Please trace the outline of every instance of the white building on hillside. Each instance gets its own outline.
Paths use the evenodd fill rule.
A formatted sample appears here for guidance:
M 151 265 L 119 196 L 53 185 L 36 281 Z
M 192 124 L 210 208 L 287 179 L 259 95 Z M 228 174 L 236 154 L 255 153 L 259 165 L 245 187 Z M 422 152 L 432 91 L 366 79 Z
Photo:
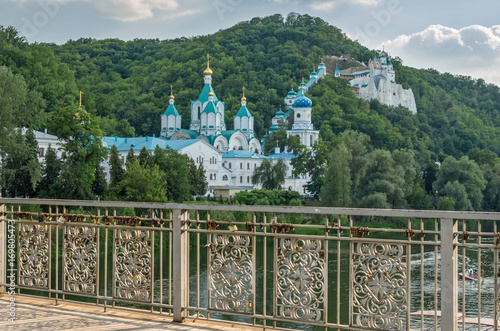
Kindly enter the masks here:
M 358 97 L 367 100 L 376 99 L 386 105 L 395 107 L 400 105 L 409 109 L 413 114 L 417 114 L 417 109 L 414 96 L 411 89 L 403 89 L 402 84 L 395 84 L 395 73 L 393 65 L 385 52 L 382 52 L 380 59 L 375 56 L 369 61 L 367 69 L 350 73 L 340 73 L 337 68 L 333 76 L 350 79 L 350 83 Z

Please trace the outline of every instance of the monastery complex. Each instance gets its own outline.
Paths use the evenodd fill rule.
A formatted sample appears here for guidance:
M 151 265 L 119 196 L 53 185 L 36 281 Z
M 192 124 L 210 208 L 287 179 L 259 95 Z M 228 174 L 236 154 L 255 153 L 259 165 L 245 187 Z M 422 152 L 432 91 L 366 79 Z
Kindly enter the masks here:
M 168 106 L 159 119 L 161 123 L 160 136 L 134 137 L 103 137 L 103 144 L 106 148 L 116 145 L 124 165 L 128 151 L 132 148 L 137 155 L 144 147 L 149 151 L 154 151 L 156 147 L 170 148 L 188 156 L 194 160 L 196 165 L 202 164 L 205 170 L 209 189 L 206 195 L 229 198 L 240 191 L 261 188 L 252 184 L 253 171 L 258 167 L 264 159 L 283 159 L 288 167 L 284 189 L 294 190 L 306 197 L 307 192 L 304 186 L 310 179 L 310 175 L 294 176 L 290 162 L 296 156 L 276 147 L 274 153 L 268 156 L 263 155 L 262 142 L 254 134 L 254 117 L 248 109 L 244 87 L 242 87 L 241 105 L 233 120 L 232 130 L 228 130 L 228 126 L 225 122 L 225 102 L 218 98 L 212 84 L 212 71 L 207 55 L 207 67 L 202 74 L 203 86 L 198 98 L 190 102 L 190 123 L 188 128 L 181 128 L 182 118 L 176 107 L 175 97 L 171 88 Z M 375 98 L 390 106 L 403 105 L 416 114 L 416 107 L 412 91 L 403 89 L 401 85 L 395 83 L 395 74 L 392 64 L 384 52 L 379 59 L 375 56 L 369 63 L 368 69 L 344 74 L 337 68 L 331 74 L 339 78 L 349 79 L 352 87 L 359 97 L 368 100 Z M 315 130 L 311 120 L 313 108 L 312 102 L 305 94 L 327 74 L 327 66 L 321 61 L 316 71 L 311 72 L 308 82 L 299 83 L 297 91 L 291 90 L 284 99 L 285 107 L 273 116 L 269 133 L 285 128 L 287 136 L 294 135 L 299 137 L 302 144 L 311 149 L 319 137 L 319 130 Z M 34 132 L 40 146 L 40 159 L 50 145 L 60 151 L 56 154 L 61 157 L 61 143 L 56 137 L 44 132 Z M 109 181 L 109 164 L 105 163 L 105 173 Z M 288 129 L 289 117 L 294 124 Z

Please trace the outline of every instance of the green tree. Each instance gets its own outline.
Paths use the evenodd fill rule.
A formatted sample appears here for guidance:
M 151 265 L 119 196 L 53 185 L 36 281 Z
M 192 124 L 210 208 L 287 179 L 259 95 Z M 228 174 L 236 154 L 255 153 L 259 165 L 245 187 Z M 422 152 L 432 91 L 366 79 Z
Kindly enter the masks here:
M 40 173 L 41 167 L 38 160 L 38 155 L 39 151 L 37 141 L 32 130 L 27 130 L 24 136 L 21 129 L 16 129 L 7 138 L 1 154 L 2 161 L 1 174 L 1 186 L 3 195 L 9 197 L 33 197 L 37 185 L 40 179 Z
M 403 167 L 396 164 L 390 152 L 382 150 L 375 150 L 367 155 L 367 167 L 366 174 L 362 180 L 360 195 L 360 205 L 364 207 L 369 206 L 375 208 L 387 208 L 388 205 L 394 208 L 401 208 L 405 203 L 403 187 L 405 186 L 404 171 Z M 383 196 L 388 200 L 383 203 Z M 379 203 L 378 207 L 373 203 Z
M 194 162 L 191 158 L 187 158 L 186 160 L 189 170 L 189 175 L 191 191 L 191 196 L 201 196 L 206 193 L 208 188 L 208 184 L 206 179 L 205 170 L 202 163 L 197 168 Z
M 10 133 L 14 133 L 13 129 L 25 126 L 32 128 L 39 125 L 42 117 L 41 114 L 44 104 L 44 102 L 39 93 L 29 90 L 25 81 L 21 75 L 14 75 L 10 69 L 4 66 L 0 66 L 0 123 L 2 123 L 2 130 L 0 130 L 0 148 L 5 148 L 6 140 Z
M 452 197 L 455 203 L 454 207 L 459 210 L 473 210 L 473 207 L 466 190 L 465 185 L 461 184 L 458 180 L 451 182 L 447 182 L 440 192 L 446 196 Z
M 125 176 L 125 171 L 123 168 L 123 163 L 120 157 L 117 147 L 114 145 L 110 148 L 109 158 L 110 178 L 109 189 L 111 193 L 118 197 L 121 196 L 121 192 L 118 192 L 117 189 L 118 184 L 122 181 Z
M 433 194 L 433 184 L 436 180 L 437 178 L 437 174 L 439 169 L 435 161 L 431 160 L 429 160 L 426 165 L 426 166 L 423 171 L 423 175 L 422 175 L 424 183 L 424 187 L 425 191 L 429 194 Z
M 126 167 L 128 168 L 130 163 L 131 164 L 134 163 L 136 159 L 135 153 L 133 147 L 131 147 L 126 157 Z
M 324 179 L 324 183 L 321 189 L 321 193 L 320 195 L 322 204 L 326 206 L 339 207 L 347 207 L 351 205 L 351 193 L 352 183 L 349 165 L 352 159 L 352 157 L 344 143 L 341 143 L 332 153 L 330 156 L 330 161 L 325 172 Z
M 295 145 L 290 151 L 297 156 L 290 161 L 293 168 L 293 175 L 298 176 L 304 174 L 310 174 L 310 181 L 305 185 L 306 190 L 313 195 L 316 200 L 319 196 L 324 179 L 323 175 L 326 167 L 328 156 L 330 152 L 330 148 L 322 139 L 318 139 L 310 150 L 303 145 Z
M 450 156 L 445 159 L 441 165 L 435 184 L 435 188 L 441 194 L 445 194 L 452 197 L 455 202 L 455 209 L 460 210 L 480 210 L 483 198 L 483 191 L 486 187 L 486 182 L 482 172 L 477 163 L 465 156 L 458 160 Z M 465 192 L 465 196 L 461 195 Z
M 252 177 L 252 182 L 255 186 L 259 184 L 265 189 L 270 190 L 281 189 L 285 181 L 285 177 L 287 169 L 286 164 L 283 159 L 279 159 L 274 162 L 269 159 L 264 159 L 259 167 L 254 170 Z
M 138 159 L 141 165 L 142 165 L 146 164 L 149 157 L 149 153 L 146 148 L 145 145 L 141 150 L 138 156 Z
M 370 140 L 369 136 L 365 134 L 350 130 L 347 130 L 340 135 L 340 140 L 347 148 L 351 156 L 351 160 L 349 166 L 351 173 L 352 186 L 351 187 L 351 196 L 356 197 L 359 193 L 362 178 L 365 176 L 367 169 L 367 164 L 368 160 L 366 157 Z
M 157 146 L 149 160 L 149 166 L 157 165 L 164 175 L 164 182 L 166 182 L 166 189 L 168 200 L 171 201 L 181 202 L 191 200 L 193 195 L 203 195 L 206 191 L 207 183 L 202 166 L 197 168 L 192 160 L 188 156 L 181 154 L 171 148 L 163 149 Z
M 437 209 L 442 210 L 452 211 L 455 210 L 455 202 L 453 198 L 448 196 L 445 196 L 440 198 L 439 203 Z
M 60 198 L 69 199 L 93 199 L 96 197 L 92 190 L 92 183 L 94 182 L 96 170 L 103 161 L 107 154 L 102 145 L 101 137 L 102 133 L 99 127 L 99 122 L 83 109 L 72 106 L 65 108 L 53 116 L 60 122 L 65 124 L 59 126 L 56 134 L 63 142 L 63 147 L 67 155 L 61 171 L 61 185 Z
M 92 184 L 92 192 L 100 199 L 105 196 L 107 195 L 108 187 L 105 174 L 104 172 L 104 168 L 102 164 L 101 164 L 96 168 L 95 177 L 95 178 Z
M 52 148 L 50 144 L 49 145 L 47 151 L 45 154 L 43 165 L 41 172 L 41 178 L 40 182 L 38 186 L 38 198 L 54 199 L 58 198 L 59 194 L 62 184 L 59 177 L 60 175 L 62 164 L 61 160 L 58 159 L 55 149 Z
M 488 210 L 500 212 L 500 162 L 497 162 L 494 167 L 487 167 L 487 169 L 483 170 L 487 184 L 484 193 L 484 200 L 483 202 L 484 206 L 484 210 Z
M 167 202 L 167 197 L 165 175 L 159 168 L 157 165 L 149 166 L 140 164 L 139 160 L 136 160 L 128 165 L 126 172 L 125 177 L 118 185 L 118 189 L 125 192 L 125 199 L 131 201 L 160 202 Z

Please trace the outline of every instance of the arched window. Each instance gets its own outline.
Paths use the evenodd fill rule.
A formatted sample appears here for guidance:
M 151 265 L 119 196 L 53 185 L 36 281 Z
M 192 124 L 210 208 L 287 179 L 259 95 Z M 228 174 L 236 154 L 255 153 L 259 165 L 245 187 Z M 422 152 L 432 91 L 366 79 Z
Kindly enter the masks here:
M 213 175 L 211 173 L 210 175 L 210 180 L 214 179 L 213 178 Z
M 231 169 L 231 162 L 229 162 L 229 169 Z
M 226 175 L 224 175 L 222 179 L 223 181 L 227 181 L 228 180 L 228 176 Z
M 247 176 L 247 183 L 250 183 L 250 178 L 251 177 Z
M 216 174 L 214 174 L 214 180 L 216 180 Z
M 312 146 L 314 142 L 313 139 L 313 135 L 310 135 L 310 145 Z
M 243 183 L 243 176 L 240 176 L 240 183 Z

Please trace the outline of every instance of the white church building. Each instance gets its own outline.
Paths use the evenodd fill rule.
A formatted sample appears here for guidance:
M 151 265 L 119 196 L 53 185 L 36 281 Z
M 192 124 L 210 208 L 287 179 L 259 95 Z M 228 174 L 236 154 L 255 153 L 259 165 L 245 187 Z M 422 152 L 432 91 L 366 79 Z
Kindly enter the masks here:
M 376 99 L 386 105 L 395 107 L 400 105 L 409 109 L 413 114 L 417 114 L 417 109 L 414 96 L 411 89 L 403 89 L 402 85 L 395 82 L 395 73 L 393 65 L 385 52 L 382 52 L 379 60 L 376 55 L 369 61 L 367 69 L 350 73 L 342 73 L 337 67 L 334 72 L 334 76 L 344 78 L 350 79 L 351 86 L 358 97 L 367 100 Z
M 228 130 L 224 119 L 225 105 L 216 95 L 212 85 L 212 71 L 207 60 L 207 67 L 204 72 L 204 84 L 198 99 L 190 103 L 191 118 L 189 128 L 184 130 L 181 126 L 182 118 L 175 105 L 175 100 L 171 86 L 169 104 L 160 119 L 161 123 L 160 137 L 153 136 L 141 137 L 104 137 L 102 141 L 105 148 L 116 146 L 124 166 L 126 162 L 126 157 L 131 148 L 137 156 L 143 148 L 151 152 L 158 148 L 170 148 L 193 159 L 196 165 L 204 165 L 209 190 L 206 195 L 229 198 L 240 191 L 261 188 L 252 184 L 252 176 L 255 169 L 266 159 L 283 159 L 288 167 L 283 188 L 287 190 L 294 190 L 303 196 L 308 195 L 304 186 L 310 179 L 310 175 L 294 176 L 290 162 L 296 155 L 276 148 L 274 154 L 267 156 L 262 155 L 262 147 L 254 132 L 254 118 L 248 109 L 244 87 L 240 108 L 233 120 L 233 130 Z M 326 75 L 326 66 L 321 62 L 317 72 L 313 70 L 307 83 L 302 82 L 299 86 L 298 93 L 292 90 L 284 99 L 287 113 L 279 111 L 273 119 L 271 131 L 277 128 L 278 121 L 292 116 L 293 122 L 292 128 L 286 131 L 288 136 L 293 135 L 299 136 L 302 144 L 311 148 L 319 135 L 319 130 L 315 130 L 311 121 L 312 109 L 312 101 L 304 95 L 313 86 Z M 39 144 L 41 161 L 48 147 L 58 150 L 57 155 L 62 158 L 62 145 L 58 138 L 45 132 L 35 132 Z M 110 170 L 109 163 L 105 161 L 104 170 L 108 182 Z

